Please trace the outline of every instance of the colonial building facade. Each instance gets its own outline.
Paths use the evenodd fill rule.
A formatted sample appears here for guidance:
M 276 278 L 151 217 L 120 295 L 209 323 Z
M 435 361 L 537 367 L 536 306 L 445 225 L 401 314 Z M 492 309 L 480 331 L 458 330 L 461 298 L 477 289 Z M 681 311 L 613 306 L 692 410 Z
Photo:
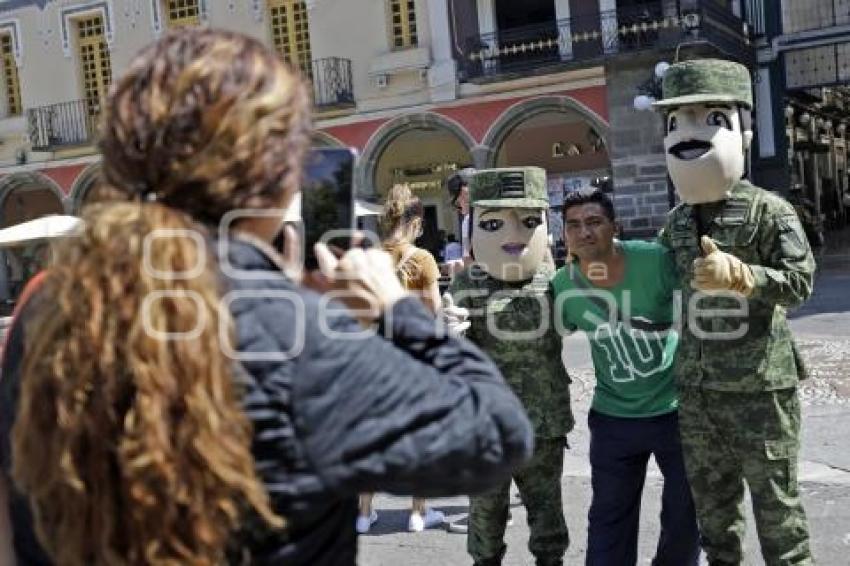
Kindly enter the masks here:
M 94 145 L 102 102 L 111 83 L 139 49 L 172 27 L 197 25 L 236 30 L 257 37 L 302 71 L 313 83 L 317 145 L 352 146 L 360 153 L 354 177 L 359 198 L 378 201 L 393 183 L 408 182 L 426 204 L 427 241 L 436 242 L 437 232 L 457 233 L 457 219 L 442 191 L 443 180 L 458 168 L 539 164 L 548 171 L 554 235 L 560 234 L 557 209 L 564 192 L 589 183 L 611 189 L 626 232 L 644 236 L 657 230 L 670 206 L 671 194 L 664 164 L 661 121 L 654 113 L 637 111 L 632 104 L 636 94 L 653 94 L 658 85 L 652 74 L 657 62 L 698 54 L 730 57 L 756 68 L 756 22 L 764 22 L 766 10 L 760 1 L 744 0 L 301 0 L 9 0 L 0 4 L 0 228 L 48 213 L 77 213 L 91 195 L 98 176 L 99 158 Z

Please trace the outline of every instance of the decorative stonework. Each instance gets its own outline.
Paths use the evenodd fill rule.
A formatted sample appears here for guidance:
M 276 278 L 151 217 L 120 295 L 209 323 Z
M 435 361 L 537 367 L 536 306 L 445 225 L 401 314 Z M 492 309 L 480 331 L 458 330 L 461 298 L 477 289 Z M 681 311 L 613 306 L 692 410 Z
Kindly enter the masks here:
M 104 25 L 104 34 L 108 48 L 112 48 L 114 37 L 114 23 L 113 19 L 114 11 L 112 4 L 112 0 L 95 1 L 83 2 L 60 9 L 59 14 L 63 53 L 66 58 L 71 57 L 71 41 L 70 37 L 72 25 L 71 20 L 78 16 L 99 13 L 103 19 Z
M 10 19 L 0 20 L 0 32 L 7 32 L 10 34 L 13 54 L 16 66 L 20 67 L 22 63 L 22 56 L 23 50 L 20 33 L 20 24 L 18 18 L 12 18 Z

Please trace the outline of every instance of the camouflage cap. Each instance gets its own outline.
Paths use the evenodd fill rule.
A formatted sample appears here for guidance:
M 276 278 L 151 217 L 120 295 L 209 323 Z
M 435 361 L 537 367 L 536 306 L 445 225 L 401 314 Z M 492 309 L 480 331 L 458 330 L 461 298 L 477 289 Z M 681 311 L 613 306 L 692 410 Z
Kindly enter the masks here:
M 469 189 L 470 193 L 470 206 L 476 207 L 513 208 L 549 208 L 547 190 L 546 173 L 544 169 L 537 167 L 516 167 L 478 170 L 472 178 Z
M 658 107 L 666 107 L 690 104 L 701 104 L 714 102 L 737 103 L 752 109 L 752 85 L 749 70 L 744 66 L 735 62 L 717 59 L 701 59 L 677 63 L 670 66 L 664 75 L 662 84 L 663 98 L 652 105 Z

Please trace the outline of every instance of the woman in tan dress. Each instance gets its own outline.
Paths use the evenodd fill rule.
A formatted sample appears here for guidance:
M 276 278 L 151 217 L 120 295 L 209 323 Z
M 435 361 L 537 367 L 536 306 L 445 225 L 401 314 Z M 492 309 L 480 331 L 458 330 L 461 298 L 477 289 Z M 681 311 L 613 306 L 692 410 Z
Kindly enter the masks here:
M 395 185 L 390 190 L 385 201 L 382 222 L 383 248 L 390 253 L 396 266 L 396 273 L 406 289 L 418 295 L 429 309 L 436 314 L 440 304 L 440 298 L 438 280 L 440 275 L 438 266 L 432 255 L 426 250 L 416 247 L 413 242 L 422 234 L 423 224 L 423 207 L 419 198 L 414 196 L 407 185 Z M 445 519 L 444 513 L 427 507 L 425 499 L 413 498 L 408 526 L 409 531 L 418 532 L 430 527 L 441 525 Z M 360 495 L 360 511 L 356 524 L 357 532 L 366 533 L 377 520 L 377 514 L 372 507 L 373 493 Z

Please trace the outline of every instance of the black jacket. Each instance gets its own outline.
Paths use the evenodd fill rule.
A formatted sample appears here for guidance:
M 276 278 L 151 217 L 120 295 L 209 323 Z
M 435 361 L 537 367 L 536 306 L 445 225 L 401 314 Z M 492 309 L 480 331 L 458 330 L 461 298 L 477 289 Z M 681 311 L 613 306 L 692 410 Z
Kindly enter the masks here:
M 467 340 L 438 334 L 432 317 L 417 299 L 399 300 L 376 333 L 365 333 L 343 307 L 289 282 L 260 248 L 244 240 L 222 240 L 222 267 L 228 291 L 223 298 L 235 321 L 237 376 L 244 389 L 245 409 L 253 424 L 256 465 L 270 493 L 275 510 L 287 517 L 288 527 L 284 534 L 272 533 L 251 521 L 236 540 L 254 564 L 285 565 L 348 565 L 356 563 L 356 494 L 380 490 L 403 495 L 440 496 L 479 492 L 504 479 L 532 453 L 532 429 L 518 400 L 509 390 L 491 361 Z M 18 374 L 10 359 L 22 356 L 13 339 L 3 364 L 4 375 L 0 381 L 0 413 L 6 416 L 16 403 Z M 0 415 L 0 453 L 5 470 L 9 469 L 9 432 L 12 421 Z M 17 544 L 19 530 L 31 531 L 14 518 Z

